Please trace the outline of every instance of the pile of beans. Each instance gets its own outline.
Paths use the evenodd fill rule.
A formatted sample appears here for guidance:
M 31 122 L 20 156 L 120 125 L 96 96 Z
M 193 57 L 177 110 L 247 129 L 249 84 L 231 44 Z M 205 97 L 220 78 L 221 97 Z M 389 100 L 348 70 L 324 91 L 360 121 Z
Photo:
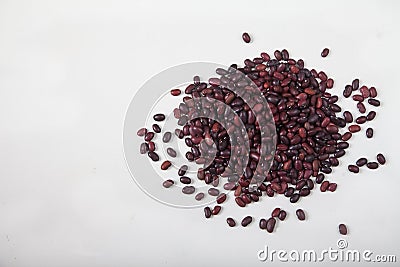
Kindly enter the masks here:
M 252 59 L 245 59 L 243 67 L 233 64 L 227 69 L 220 68 L 216 70 L 218 77 L 213 77 L 203 83 L 197 75 L 185 90 L 183 100 L 173 112 L 179 126 L 174 132 L 177 137 L 184 140 L 190 150 L 185 154 L 186 160 L 207 165 L 197 171 L 197 179 L 214 186 L 207 191 L 209 195 L 215 197 L 218 205 L 204 208 L 205 217 L 209 218 L 220 213 L 222 204 L 228 197 L 216 188 L 221 181 L 225 190 L 232 191 L 237 205 L 243 207 L 257 201 L 264 195 L 272 197 L 278 194 L 284 195 L 292 203 L 298 202 L 301 198 L 309 196 L 311 192 L 318 184 L 321 192 L 334 192 L 337 187 L 336 183 L 328 181 L 325 176 L 330 174 L 333 168 L 339 166 L 339 159 L 346 154 L 351 137 L 361 130 L 361 125 L 373 120 L 377 112 L 372 110 L 366 115 L 358 116 L 354 121 L 353 114 L 349 111 L 343 111 L 338 102 L 339 96 L 328 91 L 334 87 L 334 80 L 323 71 L 306 68 L 303 59 L 292 59 L 287 49 L 275 51 L 272 56 L 265 52 Z M 242 154 L 243 147 L 231 145 L 230 135 L 231 129 L 227 129 L 215 120 L 205 117 L 189 120 L 190 116 L 196 109 L 191 101 L 200 97 L 220 101 L 229 106 L 236 114 L 237 118 L 224 117 L 225 110 L 213 110 L 212 105 L 202 110 L 206 115 L 213 112 L 220 115 L 226 120 L 232 120 L 232 127 L 242 125 L 234 119 L 239 118 L 249 138 L 250 154 L 246 165 L 240 166 L 244 173 L 230 173 L 227 167 L 229 161 L 238 159 Z M 348 99 L 351 95 L 361 115 L 367 112 L 366 102 L 372 107 L 380 107 L 376 87 L 360 86 L 359 79 L 354 79 L 351 84 L 345 86 L 343 96 Z M 276 138 L 276 147 L 274 153 L 266 155 L 272 164 L 254 190 L 252 180 L 261 157 L 260 148 L 265 136 L 260 135 L 262 127 L 266 127 L 270 134 L 269 138 Z M 255 86 L 265 99 L 272 114 L 270 119 L 267 114 L 261 114 L 265 117 L 262 121 L 257 121 L 257 107 L 251 109 L 244 99 L 229 88 L 247 89 Z M 152 141 L 154 135 L 161 132 L 161 128 L 156 123 L 152 126 L 153 132 L 143 128 L 136 133 L 146 141 L 140 145 L 140 154 L 147 154 L 152 161 L 159 161 L 155 145 Z M 286 211 L 276 208 L 268 219 L 261 218 L 259 228 L 273 232 L 277 218 L 282 221 L 286 218 Z M 189 195 L 195 193 L 195 187 L 191 186 L 192 178 L 185 176 L 188 167 L 184 164 L 178 172 L 180 182 L 184 185 L 182 192 Z M 378 162 L 370 162 L 365 158 L 360 158 L 356 164 L 347 166 L 350 172 L 358 173 L 360 167 L 365 165 L 372 170 L 379 167 Z M 299 220 L 306 220 L 306 215 L 301 208 L 295 212 Z M 244 228 L 254 219 L 247 215 L 240 223 Z M 206 153 L 217 155 L 210 164 L 206 164 Z M 152 118 L 157 122 L 165 120 L 164 114 L 156 114 Z M 170 94 L 176 97 L 182 94 L 181 89 L 171 89 Z M 171 167 L 171 161 L 164 161 L 161 165 L 162 171 Z M 167 144 L 171 138 L 171 132 L 166 132 L 162 140 Z M 385 157 L 379 153 L 376 160 L 382 165 L 386 162 Z M 176 181 L 167 180 L 162 183 L 165 188 L 171 187 Z M 227 224 L 231 227 L 237 226 L 234 218 L 227 218 Z M 246 32 L 241 36 L 247 44 L 251 41 L 250 36 Z M 176 151 L 169 147 L 166 152 L 172 157 L 176 157 Z M 206 195 L 202 192 L 195 194 L 195 199 L 200 201 Z M 369 139 L 373 136 L 373 128 L 368 128 L 365 133 Z M 321 57 L 327 57 L 330 49 L 326 48 L 321 53 Z M 341 224 L 339 228 L 341 233 L 348 232 L 343 230 L 345 226 Z

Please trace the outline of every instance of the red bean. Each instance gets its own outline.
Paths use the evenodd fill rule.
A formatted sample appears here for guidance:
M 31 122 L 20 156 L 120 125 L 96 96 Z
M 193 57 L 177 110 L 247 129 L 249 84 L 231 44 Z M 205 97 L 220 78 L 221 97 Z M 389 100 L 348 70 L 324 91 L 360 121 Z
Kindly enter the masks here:
M 174 183 L 174 181 L 170 179 L 166 180 L 165 180 L 162 185 L 163 185 L 163 187 L 167 188 L 171 187 Z
M 145 128 L 140 128 L 137 132 L 137 136 L 142 137 L 143 135 L 144 137 L 147 132 L 147 129 Z
M 353 97 L 352 97 L 354 101 L 361 102 L 364 100 L 363 96 L 361 95 L 353 95 Z
M 322 192 L 324 192 L 328 189 L 329 185 L 329 182 L 328 181 L 324 181 L 324 183 L 323 181 L 320 187 L 320 191 Z
M 172 165 L 170 161 L 167 160 L 165 161 L 161 164 L 161 168 L 162 170 L 166 170 Z
M 377 153 L 377 161 L 380 163 L 378 164 L 384 165 L 386 162 L 386 160 L 383 154 L 379 153 L 378 155 Z
M 352 86 L 348 85 L 347 84 L 343 92 L 343 96 L 346 98 L 350 97 L 352 93 Z
M 272 233 L 274 230 L 276 222 L 276 219 L 272 217 L 268 219 L 267 222 L 266 230 L 270 233 Z
M 158 154 L 152 151 L 150 151 L 149 153 L 148 151 L 148 156 L 151 160 L 157 162 L 155 161 L 159 161 L 159 157 Z
M 250 35 L 246 32 L 245 31 L 242 35 L 242 38 L 245 43 L 249 43 L 251 40 L 251 39 Z
M 153 133 L 155 132 L 147 132 L 145 135 L 144 140 L 148 142 L 152 140 L 155 134 Z
M 364 99 L 368 98 L 370 95 L 369 89 L 365 86 L 362 86 L 360 89 L 360 91 Z
M 246 227 L 252 222 L 253 218 L 251 216 L 247 216 L 245 217 L 244 217 L 241 223 L 242 226 L 245 227 Z
M 330 183 L 327 190 L 332 192 L 336 191 L 337 187 L 337 184 L 335 183 Z
M 348 169 L 350 172 L 357 173 L 359 172 L 359 167 L 355 165 L 348 165 Z
M 344 135 L 343 133 L 342 139 L 343 141 L 347 141 L 352 137 L 352 133 L 348 132 L 347 131 Z
M 281 210 L 281 209 L 277 207 L 277 208 L 274 209 L 271 214 L 272 217 L 277 217 L 279 214 Z
M 228 225 L 230 226 L 228 227 L 232 227 L 236 226 L 236 223 L 234 219 L 232 218 L 227 218 L 226 220 Z
M 377 107 L 380 106 L 380 101 L 375 99 L 370 98 L 369 100 L 368 98 L 368 102 L 369 104 Z
M 373 129 L 371 128 L 367 128 L 366 133 L 367 138 L 372 138 L 373 136 Z
M 208 194 L 212 196 L 218 196 L 219 194 L 219 190 L 216 188 L 209 188 L 208 190 Z
M 226 200 L 227 196 L 225 193 L 221 193 L 217 198 L 217 202 L 218 204 L 222 204 Z
M 302 221 L 305 220 L 305 214 L 303 210 L 301 209 L 297 209 L 296 211 L 296 215 L 298 218 L 298 219 Z
M 205 207 L 204 209 L 204 213 L 206 218 L 210 218 L 212 214 L 212 212 L 210 208 L 211 207 Z
M 197 193 L 195 196 L 195 200 L 200 201 L 205 197 L 205 194 L 201 192 Z
M 352 90 L 354 91 L 358 90 L 359 86 L 359 79 L 354 79 L 352 82 Z
M 376 112 L 374 111 L 370 111 L 367 116 L 366 116 L 368 121 L 372 121 L 375 117 L 376 116 Z
M 153 117 L 154 120 L 157 121 L 161 121 L 165 120 L 165 115 L 163 114 L 155 114 Z
M 371 87 L 369 90 L 370 97 L 373 98 L 377 97 L 377 92 L 375 87 Z
M 278 218 L 282 221 L 284 221 L 287 215 L 286 211 L 282 210 L 281 210 L 278 216 Z
M 321 53 L 321 57 L 326 57 L 329 53 L 329 49 L 328 48 L 324 48 L 322 52 Z
M 235 198 L 235 202 L 236 202 L 238 206 L 243 207 L 247 206 L 246 205 L 246 204 L 242 199 L 241 197 L 237 197 Z
M 368 162 L 366 158 L 361 158 L 356 161 L 356 165 L 359 167 L 361 167 L 367 164 L 367 162 Z
M 212 212 L 212 215 L 218 215 L 220 212 L 222 208 L 222 207 L 218 205 L 217 205 L 213 208 Z
M 153 123 L 152 128 L 155 133 L 160 133 L 161 132 L 161 128 L 158 124 L 154 124 Z
M 361 124 L 365 123 L 367 120 L 366 116 L 361 116 L 356 119 L 356 123 Z
M 343 114 L 344 118 L 347 123 L 349 123 L 353 122 L 353 117 L 351 112 L 347 111 L 346 110 Z
M 195 192 L 195 188 L 192 186 L 184 186 L 182 189 L 182 193 L 187 194 L 193 194 Z
M 358 125 L 352 125 L 348 127 L 349 132 L 354 133 L 359 132 L 361 129 L 362 128 Z
M 363 103 L 359 102 L 358 104 L 357 102 L 357 107 L 360 113 L 364 114 L 366 111 L 365 105 Z
M 172 96 L 179 96 L 181 94 L 181 90 L 179 89 L 172 89 L 170 92 Z
M 171 139 L 172 137 L 172 133 L 170 132 L 165 132 L 163 136 L 162 140 L 164 143 L 168 143 Z
M 259 228 L 263 230 L 267 228 L 267 220 L 263 218 L 261 220 L 260 218 L 259 227 Z
M 367 165 L 368 168 L 371 169 L 377 169 L 379 166 L 377 162 L 368 162 Z
M 339 233 L 342 235 L 347 235 L 348 231 L 346 225 L 344 224 L 339 224 Z

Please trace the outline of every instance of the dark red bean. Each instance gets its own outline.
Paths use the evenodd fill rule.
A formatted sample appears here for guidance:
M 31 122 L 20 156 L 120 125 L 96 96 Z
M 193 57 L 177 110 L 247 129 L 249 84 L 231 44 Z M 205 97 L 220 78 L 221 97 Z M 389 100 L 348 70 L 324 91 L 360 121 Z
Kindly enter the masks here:
M 152 151 L 150 151 L 149 153 L 148 151 L 148 156 L 151 160 L 157 162 L 155 161 L 159 161 L 159 157 L 158 154 Z
M 357 102 L 357 107 L 360 113 L 364 114 L 366 111 L 365 105 L 363 103 L 359 102 L 358 104 Z
M 339 224 L 339 233 L 342 235 L 347 235 L 348 231 L 346 225 L 344 224 Z
M 348 165 L 348 170 L 351 172 L 355 173 L 359 173 L 359 167 L 355 165 Z
M 241 224 L 243 227 L 247 227 L 252 221 L 253 220 L 252 216 L 247 216 L 245 217 L 244 217 L 241 223 Z
M 163 187 L 167 188 L 171 187 L 174 183 L 174 181 L 170 179 L 166 180 L 165 180 L 162 185 L 163 185 Z
M 328 48 L 324 48 L 321 53 L 321 57 L 325 57 L 324 58 L 329 54 L 329 49 Z
M 180 139 L 181 139 L 185 136 L 184 135 L 183 131 L 179 129 L 175 129 L 175 135 Z
M 368 103 L 373 106 L 377 106 L 376 107 L 380 106 L 380 101 L 376 99 L 370 99 L 372 98 L 368 99 Z
M 379 166 L 377 162 L 368 162 L 367 165 L 368 168 L 371 169 L 377 169 Z
M 356 94 L 358 95 L 353 95 L 352 97 L 354 101 L 360 102 L 364 101 L 364 99 L 362 95 L 360 95 Z
M 372 128 L 368 128 L 366 131 L 366 134 L 367 138 L 372 138 L 373 136 L 373 129 Z
M 165 119 L 165 115 L 160 113 L 159 114 L 155 114 L 153 117 L 154 120 L 157 121 L 164 121 Z
M 305 220 L 305 214 L 303 210 L 301 209 L 297 209 L 296 211 L 296 215 L 298 218 L 298 219 L 302 221 Z
M 378 155 L 377 153 L 377 161 L 380 163 L 378 164 L 384 165 L 386 162 L 386 160 L 383 154 L 379 153 Z
M 142 154 L 146 154 L 149 150 L 148 144 L 146 143 L 141 143 L 140 148 L 140 153 Z
M 324 192 L 328 189 L 329 185 L 329 182 L 328 181 L 324 181 L 324 183 L 323 181 L 320 187 L 320 191 L 322 192 Z
M 361 129 L 362 128 L 358 125 L 352 125 L 348 127 L 349 132 L 354 133 L 359 132 Z
M 342 138 L 340 138 L 344 141 L 348 141 L 352 136 L 352 133 L 348 132 L 344 133 L 346 134 L 343 134 Z
M 204 213 L 206 218 L 210 218 L 212 214 L 212 212 L 210 208 L 211 207 L 205 207 L 204 209 Z
M 358 80 L 357 78 L 353 80 L 352 83 L 352 90 L 355 91 L 359 89 L 359 78 Z
M 180 176 L 180 182 L 184 184 L 190 184 L 192 182 L 191 178 L 190 178 L 186 176 L 182 176 L 181 178 Z
M 249 43 L 251 40 L 251 39 L 250 35 L 246 32 L 245 31 L 242 35 L 242 38 L 245 43 Z
M 356 119 L 356 123 L 361 124 L 365 123 L 367 120 L 366 116 L 361 116 Z
M 155 151 L 156 147 L 155 143 L 151 141 L 147 143 L 149 144 L 148 145 L 149 151 Z
M 365 86 L 362 86 L 360 89 L 360 91 L 364 99 L 368 98 L 370 95 L 369 89 Z
M 330 183 L 327 189 L 327 190 L 332 192 L 336 191 L 337 187 L 337 184 L 335 183 Z
M 370 97 L 373 98 L 377 97 L 377 91 L 375 87 L 371 87 L 369 90 Z
M 282 55 L 280 51 L 279 50 L 275 50 L 274 54 L 275 58 L 279 61 L 280 60 L 282 60 Z
M 278 208 L 276 208 L 271 212 L 271 216 L 273 217 L 277 217 L 279 214 L 281 210 L 281 209 L 277 207 Z
M 299 200 L 300 196 L 298 193 L 293 194 L 290 198 L 290 202 L 292 203 L 295 203 Z
M 181 90 L 179 89 L 172 89 L 170 92 L 172 96 L 179 96 L 181 94 Z
M 347 111 L 346 110 L 343 114 L 344 118 L 347 123 L 349 123 L 353 122 L 353 117 L 351 112 Z
M 238 206 L 243 207 L 247 206 L 246 205 L 246 204 L 242 199 L 241 197 L 237 197 L 235 198 L 235 202 L 236 202 Z
M 172 137 L 172 133 L 170 132 L 165 132 L 163 136 L 162 140 L 164 143 L 168 143 L 171 139 Z
M 356 165 L 359 167 L 361 167 L 367 164 L 367 162 L 368 162 L 366 158 L 361 158 L 356 161 Z
M 161 170 L 165 170 L 170 169 L 168 168 L 172 165 L 170 161 L 167 160 L 165 161 L 161 164 Z
M 281 210 L 278 216 L 279 220 L 284 221 L 287 215 L 286 211 L 282 210 Z
M 236 223 L 234 219 L 232 218 L 227 218 L 226 220 L 228 225 L 230 226 L 228 227 L 232 227 L 236 226 Z
M 154 124 L 153 123 L 152 128 L 155 133 L 160 133 L 161 132 L 161 128 L 158 124 Z
M 272 233 L 274 230 L 276 222 L 276 219 L 272 217 L 268 219 L 267 222 L 266 230 L 270 233 Z
M 179 176 L 184 176 L 186 173 L 188 169 L 188 166 L 187 165 L 183 165 L 179 168 L 178 173 Z
M 317 184 L 321 184 L 324 180 L 325 177 L 324 174 L 320 173 L 321 174 L 318 174 L 316 178 L 316 182 Z
M 329 89 L 333 88 L 334 82 L 334 80 L 330 78 L 329 78 L 326 83 L 326 87 Z
M 217 188 L 209 188 L 208 190 L 208 194 L 212 196 L 218 196 L 220 192 L 219 191 Z
M 195 196 L 195 200 L 200 201 L 205 197 L 205 194 L 201 192 L 197 193 Z
M 167 150 L 166 150 L 168 155 L 174 158 L 178 155 L 177 154 L 176 151 L 172 148 L 167 148 Z
M 145 128 L 140 128 L 137 132 L 137 136 L 142 137 L 143 135 L 144 137 L 147 132 L 147 129 Z
M 217 203 L 220 204 L 224 203 L 227 197 L 228 196 L 224 193 L 221 193 L 217 198 Z
M 259 228 L 263 230 L 267 228 L 267 220 L 263 218 L 261 220 L 260 218 L 259 227 Z
M 366 116 L 368 121 L 372 121 L 375 117 L 376 116 L 376 112 L 374 111 L 370 111 L 367 116 Z
M 155 134 L 153 133 L 155 132 L 147 132 L 145 135 L 144 140 L 148 142 L 152 140 Z
M 343 92 L 343 96 L 346 98 L 350 97 L 352 93 L 352 86 L 348 85 L 347 84 Z
M 220 212 L 222 208 L 222 207 L 218 205 L 217 205 L 213 208 L 212 212 L 212 215 L 218 215 Z
M 182 193 L 187 194 L 193 194 L 195 191 L 195 187 L 191 186 L 184 186 L 182 189 Z

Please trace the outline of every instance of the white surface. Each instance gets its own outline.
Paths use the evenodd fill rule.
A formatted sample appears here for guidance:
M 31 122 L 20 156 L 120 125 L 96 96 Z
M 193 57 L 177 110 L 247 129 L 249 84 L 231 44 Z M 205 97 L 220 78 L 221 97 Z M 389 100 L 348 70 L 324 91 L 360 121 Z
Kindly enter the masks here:
M 0 8 L 0 241 L 0 267 L 25 266 L 201 266 L 211 261 L 223 266 L 261 266 L 270 263 L 257 261 L 257 251 L 267 245 L 272 249 L 323 249 L 336 246 L 338 223 L 343 221 L 349 226 L 350 234 L 346 239 L 352 249 L 371 249 L 377 254 L 396 254 L 398 258 L 400 245 L 398 197 L 399 184 L 398 138 L 398 69 L 399 55 L 395 51 L 400 45 L 398 29 L 400 5 L 398 1 L 254 1 L 249 4 L 242 1 L 205 1 L 199 2 L 155 1 L 0 1 Z M 374 139 L 368 141 L 361 132 L 351 143 L 351 149 L 331 176 L 339 185 L 336 194 L 314 192 L 313 196 L 295 206 L 290 206 L 280 198 L 264 201 L 250 207 L 206 221 L 201 210 L 176 209 L 162 205 L 146 196 L 133 182 L 127 170 L 122 153 L 122 125 L 126 109 L 135 91 L 151 76 L 170 66 L 186 62 L 205 61 L 227 64 L 256 56 L 264 50 L 272 53 L 276 48 L 287 48 L 293 57 L 302 57 L 308 66 L 324 70 L 335 78 L 337 93 L 356 76 L 364 83 L 377 86 L 383 105 L 372 125 L 376 130 Z M 226 227 L 225 219 L 229 214 L 239 218 L 244 215 L 266 216 L 275 205 L 287 206 L 290 213 L 286 222 L 279 224 L 275 234 L 262 233 L 255 222 L 247 229 Z M 379 151 L 387 156 L 388 164 L 377 171 L 363 171 L 358 175 L 350 175 L 345 167 L 362 155 L 373 157 Z M 300 206 L 308 212 L 308 221 L 300 223 L 294 217 L 293 211 Z M 253 37 L 253 43 L 245 45 L 240 38 L 243 31 L 248 31 Z M 330 56 L 323 60 L 319 55 L 325 45 L 331 48 Z

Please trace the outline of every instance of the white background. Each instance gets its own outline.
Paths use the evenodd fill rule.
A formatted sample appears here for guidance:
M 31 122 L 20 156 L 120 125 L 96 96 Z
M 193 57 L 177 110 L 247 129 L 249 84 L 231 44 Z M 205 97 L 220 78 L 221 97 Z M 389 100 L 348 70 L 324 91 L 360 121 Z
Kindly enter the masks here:
M 25 266 L 202 266 L 211 262 L 220 266 L 264 266 L 271 263 L 257 261 L 257 252 L 266 245 L 271 249 L 314 249 L 318 251 L 336 246 L 338 222 L 346 222 L 350 233 L 346 238 L 351 249 L 369 249 L 378 254 L 395 254 L 400 261 L 399 203 L 398 114 L 399 84 L 398 80 L 400 7 L 399 1 L 181 1 L 10 1 L 0 0 L 0 267 Z M 307 66 L 324 70 L 334 78 L 337 92 L 357 76 L 364 84 L 377 86 L 383 104 L 375 121 L 370 124 L 375 130 L 375 139 L 367 140 L 362 132 L 357 135 L 341 164 L 329 177 L 340 184 L 335 194 L 314 192 L 308 199 L 290 206 L 283 198 L 267 199 L 245 210 L 232 209 L 211 220 L 205 220 L 201 210 L 177 209 L 165 206 L 146 196 L 131 179 L 124 161 L 122 146 L 122 128 L 125 112 L 135 91 L 150 77 L 168 67 L 186 62 L 205 61 L 227 64 L 258 56 L 259 52 L 287 48 L 294 58 L 303 57 Z M 247 228 L 228 229 L 224 220 L 228 216 L 241 217 L 248 214 L 266 217 L 277 204 L 290 212 L 286 222 L 279 224 L 274 235 L 260 231 L 256 222 Z M 378 151 L 387 155 L 388 164 L 375 171 L 362 170 L 358 175 L 351 175 L 345 167 L 362 155 L 373 159 Z M 298 222 L 293 212 L 299 206 L 307 211 L 307 222 Z M 241 40 L 242 31 L 248 31 L 255 39 L 250 45 Z M 319 54 L 326 45 L 332 49 L 329 57 L 322 59 Z M 354 109 L 354 103 L 340 104 Z

